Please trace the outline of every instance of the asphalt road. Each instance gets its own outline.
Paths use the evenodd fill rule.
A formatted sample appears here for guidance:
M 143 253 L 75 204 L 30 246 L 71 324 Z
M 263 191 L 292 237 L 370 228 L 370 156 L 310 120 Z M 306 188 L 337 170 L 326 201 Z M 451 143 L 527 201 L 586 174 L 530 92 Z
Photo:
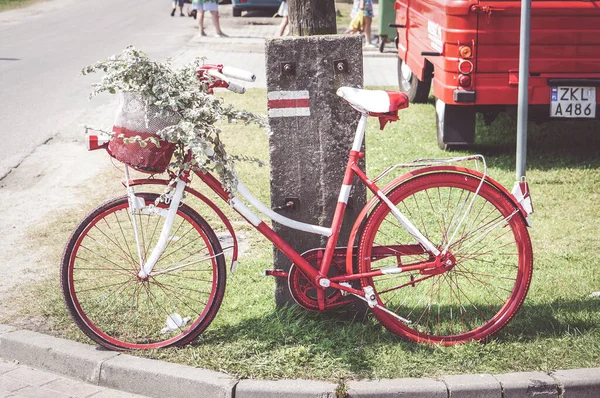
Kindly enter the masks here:
M 177 55 L 181 45 L 185 44 L 197 33 L 189 18 L 169 17 L 171 5 L 169 1 L 129 1 L 107 0 L 97 1 L 53 0 L 48 2 L 41 2 L 31 7 L 0 13 L 0 180 L 16 166 L 37 147 L 58 133 L 81 136 L 81 115 L 92 110 L 109 99 L 103 98 L 89 102 L 87 98 L 94 77 L 81 77 L 79 71 L 84 67 L 121 50 L 131 44 L 149 53 L 153 58 L 162 59 Z

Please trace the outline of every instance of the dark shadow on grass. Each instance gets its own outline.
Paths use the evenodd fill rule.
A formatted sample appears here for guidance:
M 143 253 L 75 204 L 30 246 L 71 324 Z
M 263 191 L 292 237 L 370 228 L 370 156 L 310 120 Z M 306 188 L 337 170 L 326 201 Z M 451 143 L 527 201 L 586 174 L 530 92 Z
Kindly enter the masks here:
M 549 170 L 565 168 L 600 168 L 600 121 L 594 120 L 558 120 L 540 123 L 529 123 L 527 139 L 527 169 Z M 484 154 L 490 165 L 508 170 L 514 170 L 515 164 L 517 122 L 505 114 L 501 114 L 489 127 L 484 125 L 481 116 L 478 120 L 476 144 L 469 148 L 469 152 Z
M 258 317 L 248 318 L 236 324 L 210 328 L 200 339 L 192 343 L 192 346 L 219 344 L 234 344 L 239 340 L 258 342 L 265 351 L 276 351 L 291 346 L 302 346 L 309 347 L 316 353 L 342 359 L 351 371 L 366 377 L 374 370 L 370 355 L 375 348 L 384 345 L 402 345 L 402 350 L 407 352 L 422 351 L 424 347 L 401 339 L 390 333 L 376 322 L 371 313 L 360 313 L 335 310 L 324 313 L 313 313 L 296 306 L 287 306 Z M 426 350 L 433 350 L 433 347 L 425 346 Z
M 498 353 L 500 359 L 521 350 L 527 350 L 543 341 L 563 341 L 569 338 L 576 346 L 581 337 L 596 335 L 600 329 L 599 299 L 583 298 L 579 300 L 557 300 L 547 303 L 526 303 L 507 326 L 488 340 L 479 344 L 475 342 L 458 347 L 433 346 L 405 341 L 389 332 L 379 325 L 370 313 L 363 319 L 352 319 L 338 313 L 312 313 L 293 306 L 246 318 L 236 324 L 214 325 L 185 349 L 202 353 L 210 352 L 213 347 L 223 347 L 228 356 L 227 361 L 233 373 L 239 372 L 244 377 L 266 377 L 272 379 L 298 377 L 330 378 L 338 370 L 343 374 L 351 374 L 353 378 L 376 378 L 382 368 L 381 359 L 392 353 L 399 371 L 406 368 L 409 375 L 420 376 L 418 362 L 423 361 L 423 366 L 432 366 L 428 359 L 435 358 L 462 366 L 472 356 L 479 357 L 488 353 Z M 270 364 L 273 368 L 264 375 L 260 364 Z
M 526 301 L 511 322 L 498 334 L 496 339 L 500 342 L 522 341 L 526 342 L 535 340 L 539 338 L 550 338 L 578 334 L 600 330 L 600 298 L 584 298 L 580 300 L 568 300 L 558 299 L 548 303 L 540 303 L 530 304 Z
M 316 344 L 319 348 L 334 356 L 353 358 L 357 355 L 356 345 L 366 348 L 387 344 L 402 345 L 402 349 L 409 352 L 435 348 L 429 346 L 405 341 L 389 332 L 380 325 L 370 312 L 355 317 L 350 313 L 342 311 L 332 311 L 324 313 L 312 313 L 295 306 L 289 306 L 255 318 L 248 318 L 237 324 L 213 328 L 205 334 L 201 342 L 194 344 L 207 344 L 230 343 L 240 338 L 260 341 L 272 348 L 292 344 Z M 530 303 L 526 301 L 511 321 L 498 333 L 491 338 L 498 343 L 528 342 L 539 338 L 551 338 L 600 330 L 600 298 L 583 298 L 579 300 L 557 300 L 547 303 Z M 332 342 L 330 347 L 319 345 L 324 340 Z M 358 363 L 366 362 L 359 355 L 356 359 Z

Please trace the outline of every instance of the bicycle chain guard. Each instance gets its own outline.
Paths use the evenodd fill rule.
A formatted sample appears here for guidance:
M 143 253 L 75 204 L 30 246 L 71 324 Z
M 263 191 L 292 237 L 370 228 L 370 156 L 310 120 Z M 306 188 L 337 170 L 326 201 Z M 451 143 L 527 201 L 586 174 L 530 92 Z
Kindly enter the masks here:
M 310 311 L 319 312 L 353 302 L 356 299 L 352 296 L 343 296 L 340 290 L 331 287 L 324 289 L 316 286 L 302 271 L 297 265 L 292 264 L 288 277 L 288 283 L 290 292 L 295 301 L 302 307 Z M 346 247 L 335 248 L 328 277 L 343 275 L 346 273 Z M 324 255 L 325 249 L 320 248 L 309 250 L 301 255 L 312 267 L 319 269 Z

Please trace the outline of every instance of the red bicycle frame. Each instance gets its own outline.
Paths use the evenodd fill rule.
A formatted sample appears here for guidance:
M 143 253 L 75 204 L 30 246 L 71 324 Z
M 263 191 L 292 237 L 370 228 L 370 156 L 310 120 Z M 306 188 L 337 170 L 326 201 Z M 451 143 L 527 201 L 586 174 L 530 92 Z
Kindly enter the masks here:
M 328 236 L 324 254 L 319 269 L 315 268 L 285 241 L 270 227 L 245 206 L 242 202 L 224 189 L 219 180 L 209 173 L 196 172 L 194 173 L 223 200 L 233 205 L 234 209 L 268 239 L 302 270 L 314 285 L 322 289 L 330 287 L 344 291 L 365 298 L 365 291 L 355 289 L 342 282 L 383 275 L 387 270 L 378 270 L 366 273 L 352 273 L 352 243 L 347 246 L 348 255 L 346 257 L 346 275 L 342 275 L 331 278 L 327 276 L 329 272 L 339 236 L 353 179 L 356 175 L 378 199 L 386 197 L 376 184 L 368 178 L 358 165 L 358 160 L 364 157 L 364 153 L 359 150 L 363 141 L 366 124 L 367 115 L 363 114 L 358 125 L 354 143 L 350 153 L 332 223 L 331 228 L 314 231 Z M 419 270 L 428 275 L 435 275 L 445 271 L 445 263 L 448 259 L 445 253 L 439 251 L 414 228 L 408 221 L 406 227 L 416 237 L 421 235 L 420 244 L 376 248 L 373 255 L 377 259 L 392 256 L 411 255 L 430 252 L 430 260 L 398 267 L 396 272 Z M 253 200 L 251 195 L 241 183 L 238 188 L 246 199 Z M 286 277 L 288 274 L 280 270 L 275 270 L 267 273 L 273 276 Z

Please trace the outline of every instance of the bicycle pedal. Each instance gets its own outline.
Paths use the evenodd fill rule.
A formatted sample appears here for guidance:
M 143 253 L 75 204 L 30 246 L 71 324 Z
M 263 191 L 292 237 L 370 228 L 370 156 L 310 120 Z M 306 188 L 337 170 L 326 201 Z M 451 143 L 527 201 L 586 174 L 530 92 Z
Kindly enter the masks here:
M 264 276 L 284 277 L 288 278 L 288 273 L 281 269 L 268 269 L 264 271 Z

